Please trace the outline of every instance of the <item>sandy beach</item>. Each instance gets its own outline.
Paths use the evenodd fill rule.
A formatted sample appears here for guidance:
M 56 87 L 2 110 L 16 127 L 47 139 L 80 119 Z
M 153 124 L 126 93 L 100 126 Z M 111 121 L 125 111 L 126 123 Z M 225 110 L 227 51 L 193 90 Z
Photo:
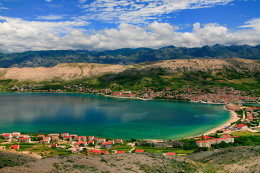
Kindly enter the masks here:
M 225 123 L 207 132 L 202 135 L 208 135 L 214 133 L 218 130 L 222 129 L 226 126 L 228 126 L 232 123 L 238 121 L 236 120 L 240 120 L 239 119 L 236 113 L 234 112 L 236 111 L 229 111 L 231 114 L 231 118 Z

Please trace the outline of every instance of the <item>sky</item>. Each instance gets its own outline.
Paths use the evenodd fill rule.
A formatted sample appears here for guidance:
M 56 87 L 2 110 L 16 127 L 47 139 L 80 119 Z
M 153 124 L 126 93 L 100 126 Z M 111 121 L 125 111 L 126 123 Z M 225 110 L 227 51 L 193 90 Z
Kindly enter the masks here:
M 253 46 L 260 44 L 260 0 L 0 0 L 0 52 L 10 53 L 15 52 L 20 52 L 32 50 L 64 50 L 71 49 L 76 50 L 80 49 L 100 51 L 103 50 L 111 50 L 123 48 L 137 48 L 141 47 L 156 48 L 172 45 L 180 47 L 201 47 L 207 45 L 211 46 L 216 44 L 231 45 L 242 45 L 247 44 Z

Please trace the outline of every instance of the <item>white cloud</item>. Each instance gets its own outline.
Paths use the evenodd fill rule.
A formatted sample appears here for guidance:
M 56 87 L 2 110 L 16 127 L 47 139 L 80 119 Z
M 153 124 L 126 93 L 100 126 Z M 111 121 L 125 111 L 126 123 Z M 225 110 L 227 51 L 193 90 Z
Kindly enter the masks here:
M 89 4 L 81 6 L 86 9 L 85 10 L 87 14 L 85 15 L 90 18 L 103 21 L 112 21 L 120 23 L 122 22 L 129 23 L 138 23 L 142 22 L 146 23 L 147 20 L 152 19 L 156 16 L 160 16 L 162 15 L 171 13 L 179 10 L 190 9 L 205 8 L 212 7 L 218 5 L 225 5 L 234 0 L 155 0 L 157 1 L 151 0 L 97 0 Z
M 38 16 L 37 19 L 51 20 L 54 20 L 61 19 L 64 17 L 60 15 L 49 15 L 47 16 Z
M 52 0 L 44 0 L 47 2 L 52 2 Z
M 245 23 L 247 24 L 240 27 L 242 28 L 252 28 L 258 31 L 260 31 L 260 18 L 256 18 L 251 20 Z
M 133 48 L 143 47 L 156 48 L 171 45 L 189 47 L 198 47 L 206 45 L 222 44 L 226 45 L 237 44 L 244 44 L 255 45 L 260 44 L 260 32 L 259 27 L 260 23 L 260 19 L 253 19 L 245 23 L 245 24 L 241 30 L 233 31 L 229 30 L 227 27 L 212 23 L 203 25 L 199 23 L 194 23 L 192 32 L 178 32 L 178 28 L 167 23 L 162 23 L 154 22 L 143 28 L 135 25 L 123 23 L 116 29 L 108 29 L 97 31 L 91 35 L 86 32 L 81 26 L 85 26 L 89 23 L 80 20 L 76 21 L 55 22 L 26 21 L 21 19 L 16 18 L 0 17 L 0 20 L 5 21 L 0 23 L 0 51 L 9 52 L 17 52 L 29 50 L 41 50 L 64 49 L 77 49 L 102 50 L 124 48 L 128 47 Z

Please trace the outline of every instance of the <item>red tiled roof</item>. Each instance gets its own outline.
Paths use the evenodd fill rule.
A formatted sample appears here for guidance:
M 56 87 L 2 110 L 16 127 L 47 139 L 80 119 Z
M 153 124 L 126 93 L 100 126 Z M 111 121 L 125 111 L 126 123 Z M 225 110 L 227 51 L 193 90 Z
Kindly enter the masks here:
M 19 150 L 19 145 L 11 145 L 11 149 L 17 150 L 18 148 Z
M 109 142 L 102 142 L 102 145 L 111 145 L 111 143 Z
M 22 140 L 29 140 L 31 138 L 19 138 Z
M 12 134 L 3 134 L 4 137 L 8 137 Z
M 45 137 L 45 135 L 39 135 L 36 137 Z
M 144 150 L 137 150 L 134 152 L 139 153 L 144 152 Z
M 207 136 L 203 136 L 204 139 L 212 139 L 214 137 Z
M 176 153 L 174 152 L 169 152 L 165 154 L 169 155 L 176 155 Z
M 242 124 L 239 124 L 235 125 L 235 127 L 242 128 L 243 127 L 247 127 L 247 125 Z
M 69 133 L 62 133 L 61 135 L 63 136 L 64 135 L 69 135 Z
M 117 151 L 117 153 L 125 153 L 125 151 Z
M 102 151 L 98 150 L 88 150 L 88 152 L 97 153 L 102 153 Z

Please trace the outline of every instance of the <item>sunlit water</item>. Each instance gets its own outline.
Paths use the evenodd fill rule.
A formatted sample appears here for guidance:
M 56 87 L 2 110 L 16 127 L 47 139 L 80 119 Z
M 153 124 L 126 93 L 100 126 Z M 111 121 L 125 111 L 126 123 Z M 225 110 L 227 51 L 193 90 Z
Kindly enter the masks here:
M 183 103 L 168 101 L 145 101 L 129 99 L 125 99 L 109 98 L 101 96 L 76 94 L 12 94 L 0 93 L 0 132 L 10 132 L 14 131 L 27 132 L 52 133 L 58 133 L 67 132 L 82 135 L 92 135 L 100 137 L 105 137 L 129 139 L 133 138 L 142 139 L 173 139 L 197 135 L 201 134 L 213 128 L 222 124 L 230 118 L 230 114 L 223 109 L 223 105 L 215 105 Z

